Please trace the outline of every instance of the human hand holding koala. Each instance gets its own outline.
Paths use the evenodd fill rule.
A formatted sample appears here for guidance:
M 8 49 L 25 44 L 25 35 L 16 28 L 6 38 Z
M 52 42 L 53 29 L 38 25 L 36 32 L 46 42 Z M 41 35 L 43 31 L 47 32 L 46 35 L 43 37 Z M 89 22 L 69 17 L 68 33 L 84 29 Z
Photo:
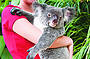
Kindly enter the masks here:
M 33 47 L 29 49 L 30 51 L 28 57 L 27 55 L 27 59 L 29 58 L 30 59 L 34 59 L 34 58 L 39 51 L 40 58 L 43 59 L 41 58 L 46 59 L 56 59 L 54 58 L 59 59 L 69 59 L 69 53 L 67 47 L 65 47 L 54 49 L 49 48 L 49 47 L 53 42 L 55 39 L 63 35 L 65 31 L 64 24 L 64 22 L 68 23 L 72 18 L 74 14 L 72 13 L 74 13 L 73 8 L 68 8 L 70 7 L 64 8 L 58 8 L 51 6 L 49 6 L 45 4 L 40 4 L 36 2 L 34 2 L 33 5 L 34 11 L 35 9 L 35 14 L 33 14 L 33 16 L 30 14 L 26 12 L 19 9 L 17 10 L 15 9 L 13 9 L 13 12 L 16 10 L 17 13 L 18 10 L 20 11 L 16 14 L 18 15 L 22 13 L 23 15 L 27 17 L 27 18 L 32 16 L 34 20 L 32 21 L 34 21 L 33 24 L 40 29 L 43 33 L 40 37 L 39 40 L 39 42 Z

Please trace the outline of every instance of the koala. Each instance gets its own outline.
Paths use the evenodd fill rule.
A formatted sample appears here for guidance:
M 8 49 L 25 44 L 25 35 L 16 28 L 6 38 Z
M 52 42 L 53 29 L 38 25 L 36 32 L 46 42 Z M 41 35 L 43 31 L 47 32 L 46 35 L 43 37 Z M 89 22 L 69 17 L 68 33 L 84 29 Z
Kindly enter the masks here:
M 15 7 L 11 10 L 11 14 L 14 15 L 15 15 L 15 14 L 20 16 L 23 15 L 26 17 L 28 18 L 26 19 L 31 19 L 31 21 L 29 21 L 43 32 L 41 36 L 40 35 L 39 40 L 37 44 L 33 47 L 28 50 L 29 53 L 27 57 L 25 58 L 28 59 L 34 59 L 34 58 L 37 54 L 38 53 L 41 59 L 69 59 L 69 52 L 67 48 L 68 47 L 53 48 L 49 48 L 56 39 L 61 36 L 65 33 L 65 30 L 64 23 L 67 23 L 71 21 L 74 16 L 74 8 L 67 7 L 63 8 L 59 8 L 55 7 L 45 4 L 41 4 L 37 2 L 34 2 L 32 8 L 33 6 L 33 8 L 35 12 L 36 13 L 32 13 L 32 14 L 28 12 L 22 10 L 18 8 L 15 8 Z

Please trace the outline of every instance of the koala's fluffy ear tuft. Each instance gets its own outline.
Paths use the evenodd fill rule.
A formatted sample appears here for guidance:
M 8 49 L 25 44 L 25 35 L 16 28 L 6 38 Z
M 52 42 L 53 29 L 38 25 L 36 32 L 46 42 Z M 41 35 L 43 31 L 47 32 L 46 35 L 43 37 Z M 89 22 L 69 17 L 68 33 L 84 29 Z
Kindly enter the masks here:
M 69 22 L 72 20 L 75 15 L 75 8 L 73 7 L 66 7 L 62 9 L 63 14 L 64 18 L 64 22 L 68 23 Z
M 43 3 L 45 4 L 41 4 L 37 2 L 33 2 L 32 6 L 34 10 L 37 10 L 35 9 L 39 7 L 44 10 L 45 10 L 45 9 L 47 6 L 47 4 Z

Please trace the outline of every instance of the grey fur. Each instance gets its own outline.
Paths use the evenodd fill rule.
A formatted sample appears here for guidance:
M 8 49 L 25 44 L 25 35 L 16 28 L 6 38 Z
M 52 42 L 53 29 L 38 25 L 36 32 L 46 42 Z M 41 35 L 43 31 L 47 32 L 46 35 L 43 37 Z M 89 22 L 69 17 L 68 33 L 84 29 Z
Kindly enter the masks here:
M 40 4 L 36 2 L 34 2 L 33 5 L 33 9 L 35 10 L 35 14 L 31 14 L 24 11 L 20 9 L 18 9 L 20 13 L 21 11 L 22 15 L 25 15 L 28 19 L 28 17 L 32 17 L 33 20 L 34 18 L 34 22 L 32 22 L 34 25 L 40 29 L 42 29 L 40 30 L 44 33 L 40 36 L 38 43 L 33 47 L 28 50 L 30 51 L 26 59 L 34 59 L 34 58 L 37 54 L 38 52 L 39 54 L 41 59 L 69 59 L 69 52 L 67 48 L 68 47 L 54 48 L 49 48 L 54 41 L 59 37 L 63 35 L 65 33 L 64 22 L 68 23 L 69 22 L 71 21 L 74 15 L 74 8 L 67 7 L 65 8 L 59 8 L 51 6 L 44 4 Z M 57 23 L 54 27 L 52 24 L 53 20 L 56 20 L 56 22 Z M 47 17 L 48 13 L 52 14 L 51 15 L 50 17 Z M 17 9 L 13 9 L 10 11 L 14 10 L 14 11 Z M 17 10 L 16 14 L 18 12 Z M 66 13 L 69 12 L 69 14 Z

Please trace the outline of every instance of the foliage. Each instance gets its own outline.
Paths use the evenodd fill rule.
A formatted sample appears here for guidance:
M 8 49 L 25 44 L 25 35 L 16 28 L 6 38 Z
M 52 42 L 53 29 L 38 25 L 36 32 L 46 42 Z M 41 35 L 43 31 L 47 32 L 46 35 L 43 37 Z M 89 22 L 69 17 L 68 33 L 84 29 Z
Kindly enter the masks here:
M 43 3 L 47 0 L 37 0 L 38 2 Z
M 4 8 L 12 2 L 13 5 L 18 5 L 19 2 L 19 0 L 17 0 L 18 2 L 16 2 L 16 0 L 12 0 L 12 1 L 11 0 L 5 0 L 4 2 L 3 0 L 0 0 L 0 59 L 13 59 L 7 48 L 5 47 L 5 43 L 2 35 L 2 30 L 1 30 L 1 14 Z M 15 3 L 14 2 L 15 2 Z
M 73 59 L 82 59 L 82 58 L 86 58 L 87 59 L 88 57 L 86 58 L 85 54 L 86 55 L 87 51 L 90 51 L 89 49 L 89 46 L 90 46 L 89 44 L 90 44 L 90 14 L 87 15 L 87 14 L 84 14 L 83 16 L 80 16 L 78 18 L 75 18 L 69 25 L 66 25 L 66 35 L 72 38 L 74 42 L 74 56 L 73 56 Z M 82 23 L 84 23 L 82 24 Z M 89 56 L 90 56 L 90 55 Z M 90 57 L 89 58 L 90 58 Z
M 1 56 L 1 59 L 13 59 L 7 48 L 4 48 L 3 52 Z
M 66 6 L 73 7 L 77 10 L 77 14 L 79 14 L 84 8 L 85 10 L 86 13 L 87 11 L 89 13 L 90 6 L 89 8 L 88 2 L 83 2 L 85 1 L 79 2 L 82 0 L 64 0 L 66 1 L 62 0 L 50 0 L 46 2 L 47 4 L 57 7 L 61 7 L 61 8 Z
M 74 52 L 73 59 L 90 59 L 90 0 L 38 0 L 38 2 L 43 3 L 47 3 L 45 4 L 51 5 L 57 7 L 61 7 L 62 8 L 66 6 L 73 7 L 76 9 L 76 16 L 73 20 L 73 21 L 66 25 L 65 24 L 66 31 L 65 35 L 72 38 L 74 43 Z M 5 46 L 5 44 L 2 36 L 1 29 L 0 27 L 0 55 L 1 59 L 12 59 L 12 57 L 9 52 Z M 18 5 L 20 0 L 4 0 L 6 1 L 0 0 L 0 16 L 2 11 L 8 4 Z M 0 24 L 1 22 L 1 15 L 0 17 Z
M 3 41 L 3 36 L 0 36 L 0 57 L 2 54 L 3 50 L 5 46 L 4 39 Z

